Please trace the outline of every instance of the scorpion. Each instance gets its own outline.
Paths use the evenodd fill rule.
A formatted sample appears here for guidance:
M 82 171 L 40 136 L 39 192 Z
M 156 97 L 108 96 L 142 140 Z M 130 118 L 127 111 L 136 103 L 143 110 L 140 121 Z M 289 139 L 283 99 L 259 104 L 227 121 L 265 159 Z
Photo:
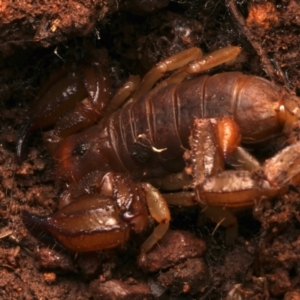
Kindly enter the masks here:
M 68 184 L 68 189 L 61 197 L 63 203 L 58 211 L 48 216 L 39 216 L 26 211 L 21 214 L 26 227 L 32 226 L 48 231 L 63 246 L 75 252 L 87 252 L 117 247 L 125 243 L 133 233 L 140 233 L 148 228 L 150 218 L 159 223 L 141 247 L 143 253 L 149 251 L 164 235 L 168 229 L 171 218 L 168 205 L 200 205 L 211 220 L 226 227 L 226 243 L 232 243 L 237 235 L 237 223 L 234 210 L 258 206 L 264 199 L 273 197 L 285 191 L 289 184 L 299 184 L 300 144 L 298 134 L 300 110 L 299 99 L 284 89 L 263 78 L 244 74 L 240 72 L 223 72 L 211 76 L 199 74 L 221 64 L 234 60 L 242 50 L 236 46 L 228 46 L 204 56 L 199 48 L 190 48 L 177 53 L 155 65 L 142 79 L 132 75 L 110 100 L 109 93 L 109 79 L 105 67 L 98 60 L 87 60 L 76 66 L 67 67 L 53 76 L 43 87 L 25 125 L 21 131 L 17 144 L 17 156 L 22 157 L 24 141 L 31 131 L 55 125 L 53 129 L 44 134 L 47 147 L 57 162 L 57 177 Z M 291 144 L 261 164 L 243 145 L 259 143 L 283 134 Z M 168 72 L 172 72 L 170 76 L 165 76 Z

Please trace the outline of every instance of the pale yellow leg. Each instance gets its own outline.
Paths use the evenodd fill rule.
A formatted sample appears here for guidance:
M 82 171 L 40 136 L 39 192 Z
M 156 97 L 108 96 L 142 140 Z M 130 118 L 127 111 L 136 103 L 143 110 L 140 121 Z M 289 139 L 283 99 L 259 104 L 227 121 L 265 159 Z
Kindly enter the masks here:
M 185 187 L 190 185 L 191 183 L 192 178 L 184 172 L 181 172 L 177 173 L 172 173 L 162 177 L 158 178 L 152 178 L 147 181 L 157 188 L 161 190 L 168 191 L 174 191 L 183 189 Z
M 202 51 L 198 48 L 194 47 L 182 51 L 177 53 L 157 64 L 145 75 L 138 89 L 132 97 L 132 101 L 135 101 L 141 97 L 149 92 L 157 81 L 161 78 L 168 72 L 182 67 L 186 65 L 190 62 L 199 59 L 202 55 Z
M 238 225 L 237 220 L 233 212 L 229 209 L 221 207 L 214 207 L 206 206 L 203 211 L 207 217 L 209 217 L 213 222 L 217 224 L 215 229 L 213 233 L 214 233 L 216 229 L 220 226 L 222 226 L 226 228 L 226 232 L 225 241 L 227 245 L 232 245 L 234 242 L 237 236 L 238 232 Z
M 154 93 L 158 90 L 165 86 L 176 83 L 180 83 L 186 78 L 191 75 L 196 75 L 201 73 L 207 70 L 227 62 L 234 60 L 241 52 L 240 47 L 233 46 L 229 46 L 224 48 L 217 50 L 207 55 L 200 59 L 194 60 L 190 62 L 185 66 L 182 67 L 169 77 L 164 80 L 155 87 L 150 93 Z
M 237 147 L 235 151 L 227 158 L 226 162 L 236 169 L 241 169 L 245 170 L 252 171 L 259 168 L 260 164 L 258 160 L 245 149 L 241 147 Z
M 195 194 L 194 192 L 182 191 L 183 192 L 170 193 L 164 194 L 164 198 L 168 204 L 169 205 L 178 206 L 182 206 L 186 207 L 193 206 L 197 205 L 197 202 L 195 200 Z
M 126 101 L 137 89 L 140 83 L 140 77 L 138 76 L 130 76 L 128 80 L 120 87 L 113 97 L 106 112 L 108 114 L 109 114 L 115 111 L 121 107 Z
M 146 199 L 149 211 L 154 220 L 156 220 L 159 224 L 153 231 L 152 233 L 143 244 L 141 248 L 143 253 L 147 252 L 164 236 L 167 231 L 169 227 L 169 223 L 171 218 L 169 209 L 167 204 L 164 198 L 160 192 L 149 183 L 141 183 L 142 186 L 146 193 Z

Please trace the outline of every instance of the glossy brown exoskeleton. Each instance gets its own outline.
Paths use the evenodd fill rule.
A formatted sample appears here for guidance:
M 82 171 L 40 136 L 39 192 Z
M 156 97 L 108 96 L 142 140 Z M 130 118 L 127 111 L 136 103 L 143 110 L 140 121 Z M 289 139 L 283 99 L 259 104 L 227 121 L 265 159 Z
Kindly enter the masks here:
M 147 73 L 140 84 L 137 77 L 133 77 L 118 91 L 104 111 L 104 115 L 97 125 L 63 139 L 62 131 L 78 132 L 70 112 L 67 118 L 60 118 L 60 122 L 47 137 L 57 162 L 57 173 L 61 180 L 68 182 L 71 187 L 67 205 L 53 215 L 41 219 L 28 213 L 24 214 L 25 220 L 47 229 L 66 247 L 79 252 L 104 249 L 120 245 L 129 237 L 128 228 L 135 230 L 135 221 L 140 220 L 146 224 L 147 211 L 160 223 L 141 248 L 147 252 L 166 232 L 170 218 L 167 204 L 190 205 L 197 203 L 202 206 L 209 217 L 227 228 L 227 243 L 232 242 L 237 233 L 236 220 L 230 209 L 256 206 L 262 199 L 276 195 L 289 184 L 299 182 L 299 171 L 297 167 L 300 157 L 300 145 L 297 134 L 299 115 L 299 100 L 272 83 L 260 77 L 250 76 L 238 72 L 222 73 L 211 76 L 195 76 L 187 80 L 186 78 L 233 59 L 240 53 L 240 47 L 226 47 L 203 57 L 200 49 L 192 48 L 182 51 L 159 63 Z M 241 144 L 252 144 L 267 140 L 282 133 L 288 136 L 292 144 L 261 165 Z M 39 101 L 50 108 L 42 111 L 38 105 L 33 111 L 27 128 L 42 127 L 43 123 L 36 120 L 46 119 L 52 114 L 52 103 L 43 95 Z M 96 79 L 87 85 L 87 78 L 83 77 L 87 97 L 77 96 L 80 105 L 88 103 L 87 107 L 93 111 L 94 95 L 101 95 L 89 92 L 99 85 Z M 59 85 L 68 88 L 60 79 L 56 84 L 48 85 L 48 93 L 60 94 Z M 191 190 L 177 193 L 160 194 L 153 186 L 163 190 L 180 190 L 187 185 Z M 95 236 L 93 246 L 80 246 L 82 240 L 88 240 Z M 108 219 L 119 226 L 116 232 L 107 227 Z M 19 155 L 26 133 L 25 129 L 18 143 Z M 123 181 L 124 193 L 119 193 L 118 183 Z M 157 83 L 167 72 L 174 71 L 172 75 Z M 79 193 L 74 191 L 77 184 L 83 187 Z M 89 188 L 97 181 L 100 189 Z M 237 170 L 226 170 L 225 164 L 230 165 Z M 133 92 L 130 100 L 121 108 L 122 104 Z M 65 107 L 64 101 L 57 100 L 61 107 Z M 106 181 L 107 172 L 111 179 Z M 94 183 L 87 182 L 86 176 Z M 94 228 L 98 233 L 92 235 Z M 105 208 L 111 212 L 104 213 Z M 139 182 L 150 182 L 144 185 Z M 139 226 L 139 231 L 145 227 Z

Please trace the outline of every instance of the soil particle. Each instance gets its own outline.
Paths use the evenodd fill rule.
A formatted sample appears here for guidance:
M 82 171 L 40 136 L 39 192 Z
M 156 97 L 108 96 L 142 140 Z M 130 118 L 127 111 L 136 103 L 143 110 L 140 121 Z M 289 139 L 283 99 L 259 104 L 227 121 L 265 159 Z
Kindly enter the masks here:
M 55 282 L 56 280 L 56 274 L 54 273 L 44 273 L 43 275 L 45 282 L 48 282 L 46 283 L 51 284 Z
M 245 274 L 250 266 L 253 262 L 253 256 L 249 253 L 246 252 L 244 248 L 239 247 L 235 247 L 233 250 L 228 252 L 225 257 L 223 269 L 224 269 L 224 274 L 226 274 L 226 278 L 229 280 L 235 280 L 238 282 L 242 276 L 245 276 Z
M 90 284 L 90 288 L 89 290 L 94 300 L 138 300 L 142 299 L 149 300 L 154 298 L 147 284 L 135 282 L 131 282 L 131 284 L 125 283 L 119 280 L 112 280 L 104 282 L 104 283 L 99 280 L 95 280 Z
M 108 15 L 118 10 L 118 6 L 114 0 L 106 1 L 101 0 L 93 1 L 67 1 L 35 2 L 21 1 L 13 2 L 9 0 L 1 0 L 0 17 L 0 34 L 1 54 L 4 56 L 10 55 L 16 46 L 21 47 L 28 45 L 42 46 L 46 47 L 64 41 L 72 36 L 84 36 L 91 32 L 94 28 L 96 23 L 103 19 Z
M 284 297 L 284 300 L 300 300 L 300 290 L 296 290 L 292 292 L 287 292 Z
M 277 73 L 277 82 L 283 84 L 293 90 L 298 91 L 299 83 L 299 62 L 294 53 L 296 45 L 299 45 L 300 3 L 296 0 L 291 0 L 289 1 L 284 1 L 276 6 L 270 1 L 262 3 L 256 3 L 250 5 L 247 23 L 255 41 L 260 43 L 262 51 L 266 52 L 268 57 L 273 63 L 274 72 Z M 288 68 L 290 67 L 292 63 L 293 68 Z
M 177 230 L 175 231 L 169 230 L 163 238 L 150 252 L 143 256 L 143 260 L 140 259 L 139 264 L 143 271 L 147 273 L 155 272 L 173 266 L 177 263 L 181 262 L 189 258 L 202 257 L 206 249 L 206 245 L 204 241 L 196 237 L 191 233 L 187 231 L 183 231 Z
M 187 19 L 178 14 L 171 12 L 158 12 L 157 16 L 149 16 L 145 26 L 152 29 L 149 35 L 140 37 L 138 43 L 140 46 L 138 50 L 139 61 L 144 72 L 148 71 L 154 64 L 184 49 L 192 47 L 198 44 L 202 40 L 203 34 L 203 27 L 201 23 L 194 19 Z
M 169 4 L 170 0 L 155 0 L 149 1 L 131 0 L 125 0 L 123 5 L 124 9 L 125 9 L 132 12 L 132 13 L 139 14 L 143 15 L 148 13 L 152 13 L 161 9 L 165 7 Z
M 101 266 L 101 262 L 100 258 L 99 253 L 96 252 L 94 253 L 83 254 L 79 255 L 77 262 L 80 269 L 83 275 L 87 278 L 93 278 L 94 276 L 99 270 Z
M 167 288 L 174 294 L 195 294 L 201 292 L 203 293 L 209 281 L 209 276 L 208 269 L 206 265 L 202 259 L 194 258 L 196 259 L 188 259 L 183 263 L 179 264 L 165 272 L 163 272 L 158 276 L 158 280 L 159 284 Z
M 292 286 L 292 284 L 287 271 L 283 269 L 276 269 L 273 273 L 267 274 L 266 278 L 267 278 L 269 290 L 272 295 L 277 297 L 281 296 L 287 292 Z
M 268 29 L 275 26 L 279 24 L 279 20 L 278 13 L 276 9 L 274 4 L 270 2 L 265 2 L 267 3 L 253 3 L 249 6 L 248 15 L 246 22 L 248 27 L 258 28 L 265 29 L 263 30 Z
M 57 272 L 63 273 L 70 272 L 75 272 L 75 266 L 73 260 L 69 257 L 71 256 L 61 251 L 57 251 L 53 249 L 47 248 L 41 247 L 43 248 L 38 249 L 35 255 L 37 260 L 38 266 L 41 270 L 54 270 Z

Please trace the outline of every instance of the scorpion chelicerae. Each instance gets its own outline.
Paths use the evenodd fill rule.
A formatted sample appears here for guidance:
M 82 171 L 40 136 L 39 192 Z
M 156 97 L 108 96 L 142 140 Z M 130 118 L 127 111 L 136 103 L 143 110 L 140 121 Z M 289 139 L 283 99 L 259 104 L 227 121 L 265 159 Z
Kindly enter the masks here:
M 206 70 L 236 58 L 240 52 L 240 47 L 229 46 L 202 57 L 200 48 L 191 48 L 178 53 L 159 63 L 148 72 L 140 83 L 137 77 L 131 77 L 109 102 L 109 81 L 104 66 L 94 61 L 86 61 L 75 68 L 69 67 L 59 73 L 44 86 L 18 141 L 17 154 L 21 157 L 24 140 L 29 132 L 37 128 L 43 128 L 56 124 L 53 130 L 46 133 L 46 143 L 56 159 L 58 177 L 69 184 L 69 189 L 63 196 L 66 205 L 51 216 L 42 217 L 23 211 L 23 219 L 28 226 L 33 225 L 50 232 L 65 247 L 78 252 L 99 250 L 119 246 L 128 239 L 131 231 L 140 232 L 147 228 L 149 214 L 159 223 L 142 247 L 143 252 L 148 251 L 168 230 L 170 218 L 168 204 L 179 205 L 201 205 L 209 217 L 227 228 L 226 240 L 230 244 L 237 234 L 237 222 L 231 209 L 256 206 L 262 199 L 275 196 L 291 184 L 299 183 L 300 144 L 298 140 L 299 112 L 299 99 L 272 83 L 260 77 L 245 75 L 239 72 L 222 73 L 211 76 L 194 76 Z M 261 165 L 241 144 L 258 143 L 283 133 L 292 144 Z M 159 190 L 181 190 L 183 192 L 162 194 Z M 158 82 L 168 71 L 174 71 L 172 75 Z M 225 165 L 231 166 L 235 170 L 226 170 Z M 99 120 L 97 125 L 84 129 Z

